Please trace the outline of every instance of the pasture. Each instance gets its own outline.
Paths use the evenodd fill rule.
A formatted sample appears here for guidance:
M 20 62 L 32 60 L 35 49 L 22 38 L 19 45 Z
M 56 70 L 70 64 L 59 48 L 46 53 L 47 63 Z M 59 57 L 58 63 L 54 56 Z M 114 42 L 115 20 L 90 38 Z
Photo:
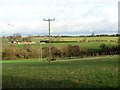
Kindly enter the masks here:
M 118 56 L 103 56 L 105 57 L 100 57 L 88 58 L 71 60 L 62 60 L 54 61 L 50 64 L 47 62 L 42 62 L 41 60 L 37 59 L 19 60 L 2 61 L 2 82 L 3 88 L 114 88 L 118 87 Z
M 56 37 L 52 37 L 50 38 L 54 41 L 77 41 L 81 40 L 86 39 L 86 41 L 91 40 L 97 40 L 95 39 L 104 40 L 109 40 L 107 41 L 113 40 L 117 41 L 118 37 L 58 37 L 54 38 Z M 41 40 L 49 40 L 49 37 L 32 37 L 31 39 L 33 40 L 31 41 L 38 42 Z M 3 38 L 2 41 L 4 42 L 8 42 L 8 39 L 7 38 Z M 23 36 L 22 38 L 24 38 Z
M 110 41 L 111 40 L 115 40 L 115 41 L 119 38 L 117 37 L 60 37 L 54 38 L 56 37 L 51 37 L 52 40 L 57 41 L 78 41 L 84 39 L 86 39 L 86 41 L 91 40 L 96 40 L 97 39 L 102 40 L 106 40 Z M 49 40 L 49 37 L 33 37 L 32 40 L 36 42 L 39 42 L 41 40 Z
M 74 43 L 51 43 L 51 46 L 55 46 L 55 47 L 59 48 L 63 45 L 76 45 L 80 46 L 81 51 L 82 50 L 93 49 L 99 49 L 99 47 L 101 44 L 112 45 L 117 45 L 117 43 L 113 42 L 76 42 Z M 41 49 L 41 45 L 39 44 L 30 44 L 31 46 L 40 47 Z M 24 46 L 24 44 L 17 44 L 16 46 L 20 48 Z M 50 44 L 48 43 L 44 44 L 42 44 L 42 47 L 47 46 Z
M 54 46 L 58 48 L 62 47 L 61 46 L 66 44 L 67 45 L 76 45 L 80 46 L 80 49 L 84 51 L 84 50 L 93 49 L 99 49 L 99 47 L 101 44 L 112 45 L 117 45 L 118 43 L 117 44 L 118 37 L 60 37 L 54 38 L 56 37 L 51 37 L 51 40 L 54 42 L 51 42 L 51 45 Z M 49 40 L 49 37 L 34 37 L 33 36 L 32 41 L 36 42 L 36 44 L 30 44 L 31 46 L 40 47 L 41 47 L 39 43 L 41 39 L 42 40 L 44 41 L 45 40 Z M 87 42 L 90 40 L 107 40 L 107 42 L 105 41 L 101 41 L 97 42 L 93 41 L 95 42 Z M 15 44 L 17 47 L 22 48 L 24 45 L 25 44 Z M 47 46 L 50 44 L 48 43 L 44 44 L 42 44 L 42 47 Z M 7 41 L 7 39 L 5 38 L 3 38 L 3 42 Z M 83 42 L 78 42 L 85 39 L 87 41 Z M 111 42 L 111 41 L 115 41 L 116 42 Z M 55 42 L 57 43 L 54 43 Z

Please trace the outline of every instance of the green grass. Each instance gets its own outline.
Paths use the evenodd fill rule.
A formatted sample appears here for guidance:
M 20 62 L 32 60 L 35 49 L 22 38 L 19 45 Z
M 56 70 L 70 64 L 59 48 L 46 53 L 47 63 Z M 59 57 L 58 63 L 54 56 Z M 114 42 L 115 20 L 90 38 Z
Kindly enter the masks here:
M 60 37 L 54 38 L 56 37 L 51 37 L 52 40 L 57 41 L 77 41 L 85 39 L 85 37 Z M 118 37 L 86 37 L 86 40 L 109 40 L 107 41 L 113 40 L 117 41 Z M 49 40 L 49 37 L 34 37 L 33 36 L 32 41 L 37 42 L 39 42 L 41 40 Z M 3 43 L 4 42 L 8 42 L 8 39 L 6 38 L 2 38 Z
M 20 60 L 12 61 L 2 61 L 2 76 L 3 82 L 2 80 L 3 86 L 3 88 L 45 88 L 68 88 L 66 87 L 73 88 L 99 88 L 104 87 L 102 88 L 118 87 L 118 56 L 105 56 L 107 57 L 102 57 L 88 58 L 76 60 L 68 60 L 54 61 L 50 64 L 47 63 L 49 62 L 41 62 L 41 61 L 37 59 L 27 60 L 21 60 L 19 63 L 18 61 Z
M 24 59 L 20 60 L 22 59 L 18 60 L 4 60 L 3 59 L 2 64 L 13 63 L 18 63 L 31 62 L 39 62 L 46 61 L 46 58 L 42 58 L 42 60 L 40 59 Z
M 85 37 L 56 37 L 58 38 L 51 37 L 52 40 L 57 41 L 77 41 L 85 39 Z M 113 40 L 117 40 L 119 38 L 117 37 L 86 37 L 86 40 L 98 40 L 96 39 L 101 40 L 110 40 L 108 41 Z M 33 41 L 38 42 L 41 40 L 49 40 L 49 37 L 35 37 L 34 36 Z
M 64 44 L 69 45 L 76 45 L 80 46 L 80 49 L 84 51 L 84 50 L 93 49 L 99 49 L 99 47 L 101 44 L 112 45 L 117 45 L 117 43 L 115 42 L 76 42 L 72 43 L 51 43 L 51 45 L 56 47 L 59 48 L 63 45 L 66 45 Z M 15 44 L 18 48 L 22 48 L 24 45 L 25 44 Z M 30 44 L 31 46 L 40 47 L 41 47 L 41 45 L 39 44 Z M 47 46 L 50 44 L 48 43 L 44 44 L 43 45 L 42 43 L 42 47 Z
M 62 43 L 64 42 L 58 43 L 52 43 L 50 44 L 56 47 L 59 48 L 63 45 L 67 44 L 68 45 L 76 45 L 80 46 L 80 49 L 84 51 L 84 50 L 93 49 L 99 49 L 99 46 L 104 43 L 104 44 L 109 45 L 116 45 L 119 43 L 115 42 L 110 42 L 110 40 L 112 40 L 117 41 L 118 37 L 86 37 L 86 41 L 91 40 L 108 40 L 108 42 L 66 42 Z M 52 40 L 57 41 L 79 41 L 85 39 L 85 37 L 59 37 L 57 38 L 51 37 Z M 31 39 L 35 42 L 39 42 L 41 40 L 49 40 L 49 38 L 47 37 L 34 37 Z M 24 45 L 25 44 L 16 44 L 17 47 L 22 48 Z M 31 46 L 40 47 L 40 44 L 30 44 Z M 42 45 L 44 48 L 44 46 L 48 46 L 49 44 L 50 43 L 47 43 Z M 8 38 L 3 38 L 3 41 L 6 41 L 7 39 Z

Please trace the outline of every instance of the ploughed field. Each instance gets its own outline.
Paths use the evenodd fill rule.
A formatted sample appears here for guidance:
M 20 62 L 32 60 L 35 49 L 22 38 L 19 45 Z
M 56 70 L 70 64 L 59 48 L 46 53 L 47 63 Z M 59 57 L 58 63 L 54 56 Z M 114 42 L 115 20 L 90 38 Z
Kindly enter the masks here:
M 115 56 L 110 56 L 85 58 L 81 59 L 68 60 L 64 60 L 52 61 L 52 63 L 50 65 L 48 62 L 39 60 L 40 59 L 17 60 L 10 60 L 2 61 L 2 82 L 3 88 L 68 88 L 99 88 L 103 87 L 104 88 L 109 87 L 111 88 L 118 87 L 118 57 L 117 55 Z

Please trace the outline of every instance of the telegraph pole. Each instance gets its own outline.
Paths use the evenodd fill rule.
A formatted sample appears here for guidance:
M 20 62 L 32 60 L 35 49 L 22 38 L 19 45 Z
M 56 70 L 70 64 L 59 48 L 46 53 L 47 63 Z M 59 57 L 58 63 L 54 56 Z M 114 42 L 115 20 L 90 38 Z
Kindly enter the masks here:
M 50 21 L 54 21 L 55 19 L 56 18 L 52 19 L 48 18 L 50 19 L 43 19 L 44 21 L 48 21 L 49 34 L 49 65 L 51 62 L 51 52 L 50 39 Z

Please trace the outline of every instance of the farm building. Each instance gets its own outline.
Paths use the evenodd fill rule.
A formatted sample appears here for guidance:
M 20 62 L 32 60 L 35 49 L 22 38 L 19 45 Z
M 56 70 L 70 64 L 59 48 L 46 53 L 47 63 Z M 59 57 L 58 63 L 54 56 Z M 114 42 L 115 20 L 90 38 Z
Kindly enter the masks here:
M 28 42 L 24 41 L 22 42 L 18 42 L 18 44 L 35 44 L 35 42 Z

